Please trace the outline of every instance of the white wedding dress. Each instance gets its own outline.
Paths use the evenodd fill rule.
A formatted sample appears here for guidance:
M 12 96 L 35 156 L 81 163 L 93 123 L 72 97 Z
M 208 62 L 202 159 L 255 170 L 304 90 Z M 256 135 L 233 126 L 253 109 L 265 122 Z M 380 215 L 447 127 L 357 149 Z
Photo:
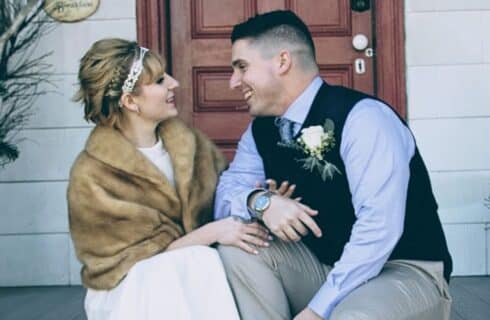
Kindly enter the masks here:
M 222 264 L 216 249 L 204 246 L 193 246 L 162 253 L 141 261 L 132 267 L 127 275 L 118 286 L 110 290 L 98 290 L 88 289 L 85 301 L 85 310 L 89 320 L 195 320 L 234 320 L 239 318 L 232 294 L 227 282 Z

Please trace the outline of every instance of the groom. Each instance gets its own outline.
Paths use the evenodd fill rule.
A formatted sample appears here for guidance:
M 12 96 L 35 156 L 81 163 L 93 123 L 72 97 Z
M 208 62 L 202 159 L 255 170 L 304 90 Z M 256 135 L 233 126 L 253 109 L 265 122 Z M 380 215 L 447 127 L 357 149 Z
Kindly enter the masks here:
M 312 38 L 305 24 L 291 11 L 275 11 L 256 16 L 235 26 L 231 37 L 233 74 L 229 86 L 242 92 L 255 118 L 242 136 L 233 163 L 221 176 L 216 198 L 215 219 L 232 215 L 261 220 L 276 237 L 267 248 L 256 247 L 256 255 L 231 247 L 220 246 L 219 249 L 242 319 L 448 319 L 451 302 L 447 284 L 453 266 L 439 218 L 427 170 L 408 127 L 389 106 L 376 98 L 346 88 L 328 85 L 320 78 Z M 301 202 L 254 186 L 256 181 L 270 179 L 294 183 Z M 255 240 L 244 237 L 243 242 L 252 247 Z

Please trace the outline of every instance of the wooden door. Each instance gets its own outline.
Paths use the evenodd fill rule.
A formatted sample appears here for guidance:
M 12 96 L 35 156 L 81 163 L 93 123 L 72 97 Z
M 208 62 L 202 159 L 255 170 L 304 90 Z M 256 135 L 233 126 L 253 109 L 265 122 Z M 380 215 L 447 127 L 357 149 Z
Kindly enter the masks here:
M 392 27 L 394 16 L 389 17 L 388 7 L 384 4 L 375 6 L 373 1 L 370 9 L 362 12 L 356 12 L 351 9 L 351 0 L 171 0 L 167 1 L 147 0 L 138 4 L 138 32 L 139 40 L 164 49 L 171 65 L 170 70 L 174 77 L 180 81 L 181 86 L 176 95 L 181 117 L 190 125 L 201 129 L 218 144 L 230 159 L 233 155 L 236 143 L 250 120 L 245 102 L 240 92 L 230 90 L 228 82 L 232 72 L 230 65 L 231 49 L 230 34 L 234 25 L 256 14 L 276 9 L 289 9 L 297 13 L 308 25 L 315 41 L 317 59 L 322 77 L 332 84 L 340 84 L 372 94 L 376 94 L 376 84 L 386 92 L 393 94 L 395 90 L 404 88 L 395 88 L 389 74 L 385 74 L 381 83 L 376 79 L 374 66 L 385 71 L 395 59 L 381 59 L 385 54 L 368 57 L 364 51 L 356 51 L 352 44 L 353 37 L 358 34 L 364 34 L 369 40 L 368 47 L 374 47 L 373 38 L 373 20 L 375 9 L 379 9 L 384 28 L 375 27 L 375 31 L 386 30 L 385 49 L 394 33 L 386 28 Z M 361 73 L 356 72 L 355 63 L 356 59 L 363 59 L 365 72 Z M 161 35 L 160 39 L 156 39 L 154 34 Z M 403 58 L 400 53 L 394 58 Z M 395 93 L 396 99 L 401 95 Z M 151 44 L 152 40 L 159 42 Z
M 170 5 L 170 20 L 172 67 L 173 76 L 181 82 L 181 88 L 176 94 L 182 118 L 189 124 L 202 130 L 218 144 L 230 159 L 232 158 L 236 143 L 250 121 L 246 104 L 240 92 L 230 90 L 228 83 L 232 70 L 230 66 L 231 52 L 230 36 L 233 25 L 257 14 L 276 9 L 289 9 L 295 12 L 307 23 L 313 36 L 321 76 L 331 84 L 340 84 L 373 94 L 374 76 L 372 58 L 366 56 L 364 52 L 354 50 L 352 44 L 352 36 L 361 33 L 372 39 L 372 11 L 357 12 L 351 11 L 350 0 L 277 0 L 273 1 L 243 0 L 171 0 Z M 360 58 L 364 62 L 363 73 L 357 73 L 355 69 L 355 60 Z

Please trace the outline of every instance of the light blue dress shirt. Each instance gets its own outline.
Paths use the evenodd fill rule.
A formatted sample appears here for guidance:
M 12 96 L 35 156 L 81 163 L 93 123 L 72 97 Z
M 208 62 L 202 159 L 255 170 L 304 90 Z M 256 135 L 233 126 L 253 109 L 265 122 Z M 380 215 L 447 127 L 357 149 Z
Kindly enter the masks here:
M 344 163 L 356 218 L 349 241 L 345 246 L 341 257 L 334 265 L 325 282 L 310 302 L 309 307 L 318 314 L 327 319 L 337 304 L 355 288 L 378 275 L 402 234 L 409 177 L 409 163 L 415 152 L 415 142 L 409 129 L 403 125 L 392 110 L 381 102 L 371 99 L 363 99 L 356 104 L 348 115 L 342 133 L 340 154 Z M 262 159 L 259 154 L 249 125 L 239 143 L 235 157 L 229 168 L 221 175 L 217 191 L 215 205 L 215 219 L 220 219 L 234 214 L 250 220 L 246 202 L 249 194 L 255 187 L 256 182 L 264 183 L 265 179 Z M 283 117 L 295 122 L 295 134 L 300 129 L 322 84 L 321 77 L 316 77 L 300 96 L 290 105 Z

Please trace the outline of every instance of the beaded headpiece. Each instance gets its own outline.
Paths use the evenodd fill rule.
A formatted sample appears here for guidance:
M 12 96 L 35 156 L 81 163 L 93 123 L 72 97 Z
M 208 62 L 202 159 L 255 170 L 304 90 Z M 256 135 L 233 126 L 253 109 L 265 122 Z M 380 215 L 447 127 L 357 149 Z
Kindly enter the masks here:
M 134 60 L 132 64 L 128 75 L 122 87 L 122 91 L 126 93 L 130 93 L 132 92 L 137 81 L 143 69 L 143 60 L 146 53 L 149 49 L 142 47 L 140 47 L 139 55 L 137 59 Z

